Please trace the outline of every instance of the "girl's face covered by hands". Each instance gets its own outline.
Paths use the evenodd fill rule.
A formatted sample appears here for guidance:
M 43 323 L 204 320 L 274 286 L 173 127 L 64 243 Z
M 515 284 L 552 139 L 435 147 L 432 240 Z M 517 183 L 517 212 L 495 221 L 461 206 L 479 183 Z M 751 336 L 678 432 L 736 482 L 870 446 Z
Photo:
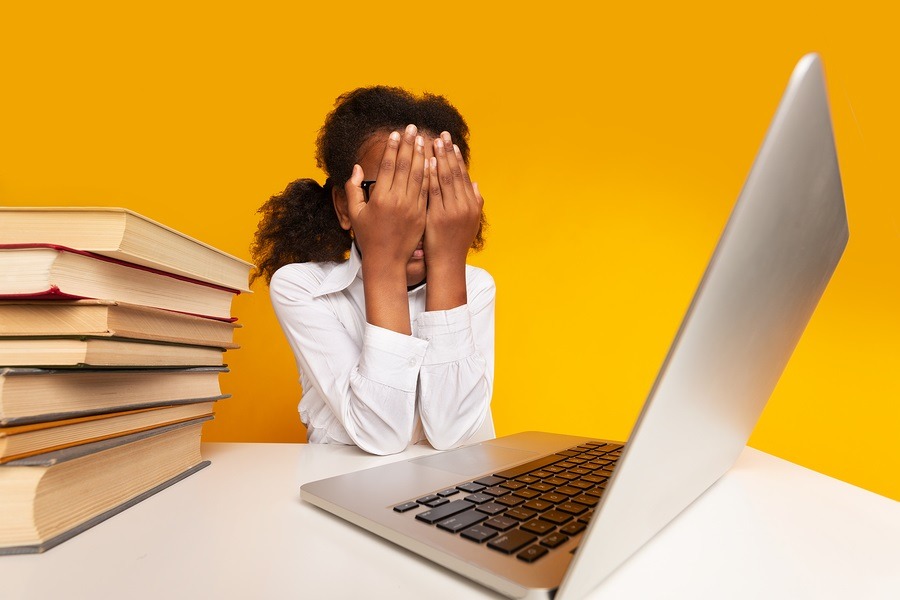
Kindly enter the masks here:
M 358 163 L 363 171 L 364 179 L 369 181 L 376 180 L 380 170 L 389 138 L 390 132 L 385 131 L 376 133 L 367 139 L 361 148 Z M 424 282 L 426 274 L 424 235 L 419 239 L 416 247 L 409 258 L 406 269 L 408 286 L 414 286 Z M 433 156 L 433 142 L 434 138 L 425 132 L 417 132 L 424 139 L 423 151 L 427 161 Z M 371 190 L 370 195 L 374 192 L 375 186 Z
M 427 268 L 433 275 L 464 274 L 466 256 L 479 230 L 483 200 L 477 186 L 470 181 L 463 156 L 446 131 L 434 138 L 410 124 L 403 132 L 377 132 L 364 143 L 350 179 L 344 186 L 343 193 L 335 195 L 335 208 L 343 228 L 353 230 L 364 261 L 379 273 L 405 272 L 407 287 L 424 282 Z M 376 182 L 374 186 L 364 187 L 372 181 Z

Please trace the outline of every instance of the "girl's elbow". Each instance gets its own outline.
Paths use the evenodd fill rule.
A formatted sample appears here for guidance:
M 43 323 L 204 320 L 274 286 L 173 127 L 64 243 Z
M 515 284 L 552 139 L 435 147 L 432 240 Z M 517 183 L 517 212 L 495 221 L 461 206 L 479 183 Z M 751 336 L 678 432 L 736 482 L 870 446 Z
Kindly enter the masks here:
M 352 430 L 348 432 L 356 445 L 368 453 L 378 455 L 387 455 L 399 453 L 406 449 L 409 445 L 411 437 L 412 423 L 390 423 L 380 420 L 377 424 L 369 422 L 364 423 L 354 422 Z

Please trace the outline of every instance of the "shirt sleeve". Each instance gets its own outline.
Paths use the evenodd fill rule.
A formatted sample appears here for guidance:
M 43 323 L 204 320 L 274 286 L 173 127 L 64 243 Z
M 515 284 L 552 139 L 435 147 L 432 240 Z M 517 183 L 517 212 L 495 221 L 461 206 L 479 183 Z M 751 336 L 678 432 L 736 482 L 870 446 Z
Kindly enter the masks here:
M 270 294 L 275 312 L 291 346 L 306 383 L 314 386 L 353 442 L 365 451 L 375 454 L 389 454 L 401 451 L 409 445 L 415 424 L 415 405 L 417 381 L 426 353 L 428 341 L 364 323 L 363 343 L 361 348 L 338 317 L 328 299 L 312 297 L 315 281 L 305 281 L 301 269 L 286 274 L 277 272 L 270 283 Z
M 450 310 L 421 313 L 415 321 L 414 335 L 426 341 L 427 346 L 419 375 L 419 406 L 424 432 L 431 445 L 438 449 L 449 449 L 463 444 L 480 429 L 490 414 L 489 409 L 492 392 L 494 365 L 494 334 L 495 286 L 492 278 L 485 271 L 473 269 L 468 280 L 468 304 Z

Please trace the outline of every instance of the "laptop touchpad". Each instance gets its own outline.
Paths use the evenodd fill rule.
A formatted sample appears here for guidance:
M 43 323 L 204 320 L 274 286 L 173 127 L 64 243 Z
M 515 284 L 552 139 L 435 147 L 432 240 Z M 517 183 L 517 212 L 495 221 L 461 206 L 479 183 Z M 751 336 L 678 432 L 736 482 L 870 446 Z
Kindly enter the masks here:
M 412 460 L 410 462 L 463 475 L 475 475 L 497 470 L 501 468 L 523 462 L 538 455 L 538 452 L 514 449 L 485 444 L 481 444 Z

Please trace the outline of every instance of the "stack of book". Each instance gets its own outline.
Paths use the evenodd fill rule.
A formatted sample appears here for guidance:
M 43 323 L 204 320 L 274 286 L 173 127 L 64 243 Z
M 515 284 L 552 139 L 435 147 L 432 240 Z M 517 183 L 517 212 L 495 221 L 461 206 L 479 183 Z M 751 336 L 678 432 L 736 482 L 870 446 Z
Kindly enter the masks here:
M 252 265 L 131 211 L 118 208 L 32 208 L 0 207 L 0 554 L 42 552 L 208 465 L 200 455 L 200 425 L 213 417 L 214 402 L 223 398 L 218 376 L 227 370 L 222 352 L 239 347 L 234 342 L 235 320 L 230 311 L 235 294 L 247 291 Z

